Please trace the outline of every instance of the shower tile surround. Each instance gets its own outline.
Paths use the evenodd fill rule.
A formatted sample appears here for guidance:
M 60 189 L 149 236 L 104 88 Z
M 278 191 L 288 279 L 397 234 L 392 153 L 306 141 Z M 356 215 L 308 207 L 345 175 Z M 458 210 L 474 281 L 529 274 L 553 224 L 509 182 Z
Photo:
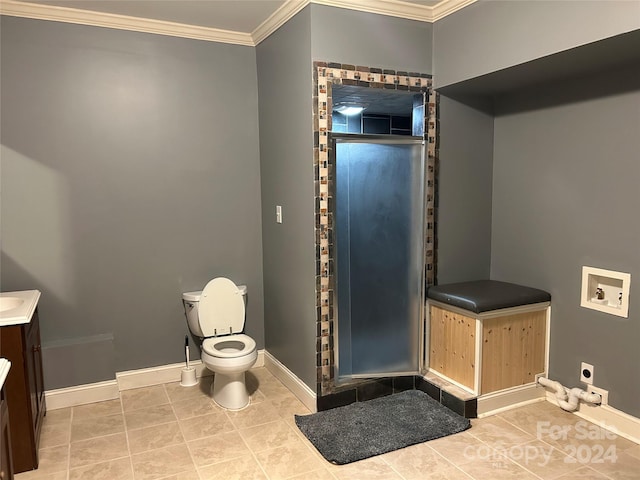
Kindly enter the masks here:
M 335 318 L 334 299 L 335 274 L 334 267 L 334 202 L 332 197 L 335 166 L 331 157 L 329 135 L 332 129 L 332 86 L 336 84 L 421 93 L 425 96 L 424 121 L 422 130 L 427 148 L 425 190 L 425 285 L 433 285 L 435 278 L 435 259 L 436 249 L 435 226 L 435 208 L 436 170 L 438 157 L 437 110 L 438 97 L 432 86 L 432 75 L 336 63 L 315 61 L 313 65 L 313 109 L 314 143 L 313 161 L 315 186 L 315 236 L 316 258 L 316 315 L 317 329 L 316 356 L 318 405 L 330 404 L 334 401 L 322 402 L 322 397 L 338 392 L 334 381 L 335 361 L 334 322 Z M 381 388 L 378 395 L 384 395 L 387 389 Z M 393 391 L 391 378 L 386 380 Z M 348 397 L 352 396 L 345 392 L 339 397 Z M 386 381 L 380 378 L 377 383 Z M 355 401 L 355 389 L 353 395 Z

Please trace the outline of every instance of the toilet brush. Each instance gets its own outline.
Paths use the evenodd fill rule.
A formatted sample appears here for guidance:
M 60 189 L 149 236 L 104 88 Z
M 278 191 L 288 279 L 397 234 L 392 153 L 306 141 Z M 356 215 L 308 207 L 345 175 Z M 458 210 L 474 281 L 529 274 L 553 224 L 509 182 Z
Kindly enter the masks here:
M 180 384 L 185 387 L 196 385 L 198 383 L 196 374 L 196 370 L 194 367 L 190 367 L 189 362 L 189 345 L 188 336 L 185 336 L 185 353 L 186 367 L 183 368 L 181 374 L 181 380 Z
M 189 346 L 188 335 L 185 335 L 185 352 L 186 364 L 186 368 L 189 369 Z

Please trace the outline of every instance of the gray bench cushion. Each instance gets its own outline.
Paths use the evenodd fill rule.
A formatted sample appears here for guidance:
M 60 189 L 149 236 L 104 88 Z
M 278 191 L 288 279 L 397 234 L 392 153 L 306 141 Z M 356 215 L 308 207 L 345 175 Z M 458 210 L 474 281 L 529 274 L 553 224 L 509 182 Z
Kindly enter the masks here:
M 433 286 L 427 290 L 427 298 L 477 313 L 518 306 L 550 301 L 552 297 L 548 292 L 538 289 L 505 282 L 489 280 L 467 282 Z

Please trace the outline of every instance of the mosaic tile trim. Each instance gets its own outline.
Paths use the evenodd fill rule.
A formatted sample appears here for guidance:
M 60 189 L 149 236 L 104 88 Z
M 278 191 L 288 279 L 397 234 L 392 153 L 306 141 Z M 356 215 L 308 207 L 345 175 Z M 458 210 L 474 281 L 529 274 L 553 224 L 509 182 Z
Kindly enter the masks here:
M 334 351 L 334 275 L 333 234 L 333 179 L 334 166 L 332 162 L 329 141 L 332 124 L 332 86 L 337 84 L 423 93 L 425 97 L 424 120 L 423 130 L 427 148 L 426 176 L 425 241 L 425 283 L 432 286 L 435 279 L 436 238 L 435 233 L 435 209 L 436 173 L 438 153 L 438 120 L 437 116 L 438 94 L 432 89 L 432 76 L 425 74 L 337 63 L 315 61 L 313 65 L 313 109 L 314 143 L 313 160 L 315 187 L 315 236 L 316 258 L 316 312 L 317 338 L 316 342 L 317 392 L 319 396 L 330 394 L 335 391 L 334 376 L 335 357 Z

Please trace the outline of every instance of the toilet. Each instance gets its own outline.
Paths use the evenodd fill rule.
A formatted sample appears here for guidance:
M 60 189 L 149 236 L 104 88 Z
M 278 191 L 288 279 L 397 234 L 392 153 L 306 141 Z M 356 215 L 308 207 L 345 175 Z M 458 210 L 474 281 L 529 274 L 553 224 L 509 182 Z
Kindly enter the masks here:
M 203 290 L 183 293 L 183 301 L 188 325 L 191 332 L 203 339 L 201 359 L 204 365 L 215 374 L 212 389 L 212 397 L 215 403 L 228 410 L 240 410 L 249 405 L 250 400 L 245 381 L 245 372 L 253 366 L 257 359 L 256 343 L 251 337 L 242 333 L 245 322 L 245 304 L 246 286 L 242 285 L 238 286 L 228 278 L 218 277 L 208 282 Z

